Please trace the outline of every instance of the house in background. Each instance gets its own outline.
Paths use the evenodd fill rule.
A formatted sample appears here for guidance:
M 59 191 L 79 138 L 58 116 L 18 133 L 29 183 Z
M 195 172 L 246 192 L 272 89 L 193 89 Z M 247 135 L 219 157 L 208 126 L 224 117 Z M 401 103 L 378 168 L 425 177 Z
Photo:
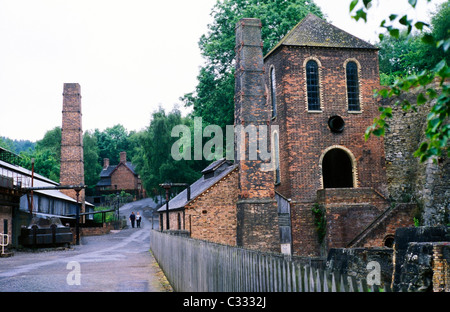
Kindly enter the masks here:
M 105 157 L 104 161 L 103 168 L 100 174 L 100 180 L 96 186 L 97 195 L 108 195 L 117 193 L 123 191 L 132 195 L 135 200 L 145 198 L 145 192 L 142 186 L 141 180 L 138 174 L 135 170 L 135 166 L 126 159 L 126 152 L 120 152 L 120 161 L 118 165 L 110 165 L 109 159 Z M 97 196 L 97 202 L 99 197 Z

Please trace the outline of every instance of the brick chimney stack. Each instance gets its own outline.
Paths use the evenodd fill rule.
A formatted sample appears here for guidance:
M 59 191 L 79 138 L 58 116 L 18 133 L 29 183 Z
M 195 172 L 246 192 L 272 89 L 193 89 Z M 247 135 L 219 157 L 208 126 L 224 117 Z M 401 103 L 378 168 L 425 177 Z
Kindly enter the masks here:
M 264 78 L 264 66 L 261 33 L 261 23 L 259 19 L 245 18 L 239 21 L 236 26 L 236 47 L 235 102 L 235 127 L 240 126 L 245 128 L 254 126 L 258 137 L 248 135 L 248 139 L 243 140 L 245 147 L 245 159 L 239 157 L 238 146 L 238 139 L 239 133 L 236 134 L 235 161 L 239 166 L 239 196 L 237 204 L 237 246 L 254 249 L 279 252 L 280 248 L 277 207 L 274 190 L 274 172 L 262 170 L 262 165 L 271 162 L 262 159 L 260 151 L 263 141 L 270 146 L 270 139 L 263 133 L 259 133 L 260 127 L 269 127 L 271 119 L 271 115 L 267 106 Z M 257 159 L 250 159 L 251 149 L 258 145 Z M 266 134 L 270 134 L 269 128 L 264 128 L 267 130 Z
M 81 108 L 81 89 L 79 83 L 64 83 L 63 100 L 62 121 L 61 138 L 61 151 L 60 182 L 61 185 L 84 185 L 84 170 L 83 147 L 82 117 Z M 82 208 L 82 212 L 84 212 L 84 207 L 85 193 L 83 188 L 78 197 L 79 202 L 83 203 Z M 77 199 L 75 190 L 62 190 L 60 191 L 73 198 Z
M 126 163 L 127 159 L 126 161 L 126 152 L 120 152 L 120 163 Z
M 109 158 L 104 158 L 103 163 L 103 169 L 106 170 L 109 166 Z

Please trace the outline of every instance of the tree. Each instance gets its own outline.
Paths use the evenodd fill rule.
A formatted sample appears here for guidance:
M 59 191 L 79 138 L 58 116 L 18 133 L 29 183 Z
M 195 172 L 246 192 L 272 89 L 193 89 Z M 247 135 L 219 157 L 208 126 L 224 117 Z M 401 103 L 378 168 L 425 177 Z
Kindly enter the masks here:
M 97 138 L 94 133 L 90 131 L 86 131 L 83 136 L 83 150 L 84 166 L 84 170 L 85 186 L 87 184 L 86 195 L 92 195 L 94 191 L 95 187 L 98 182 L 100 178 L 100 173 L 102 169 L 99 160 L 99 150 L 98 145 Z
M 60 127 L 55 127 L 54 129 L 47 131 L 42 139 L 36 142 L 35 150 L 28 149 L 30 150 L 20 152 L 21 159 L 19 165 L 30 170 L 32 167 L 32 159 L 34 159 L 34 171 L 54 181 L 59 182 L 60 168 L 61 130 Z
M 54 129 L 47 131 L 42 139 L 36 142 L 36 150 L 47 150 L 54 155 L 55 159 L 59 162 L 60 162 L 61 154 L 61 127 L 56 126 Z
M 218 125 L 224 130 L 226 125 L 232 125 L 234 121 L 234 93 L 235 25 L 242 18 L 260 18 L 262 25 L 263 53 L 266 53 L 303 18 L 310 12 L 322 17 L 323 15 L 319 7 L 311 1 L 303 0 L 226 0 L 217 2 L 211 13 L 214 18 L 213 24 L 208 25 L 209 32 L 200 38 L 199 45 L 206 63 L 201 69 L 198 78 L 198 82 L 195 92 L 186 94 L 180 99 L 188 106 L 193 106 L 193 116 L 202 117 L 204 123 Z
M 0 147 L 6 148 L 8 150 L 17 154 L 18 154 L 23 151 L 30 151 L 34 150 L 36 143 L 28 140 L 14 140 L 4 137 L 0 137 Z
M 414 32 L 408 33 L 408 30 L 403 30 L 396 36 L 392 36 L 388 33 L 382 35 L 383 39 L 376 45 L 380 48 L 379 52 L 380 58 L 380 76 L 382 85 L 389 85 L 394 83 L 396 78 L 401 77 L 405 77 L 414 74 L 418 74 L 424 70 L 432 70 L 441 59 L 445 58 L 448 64 L 449 58 L 449 54 L 443 54 L 442 50 L 423 42 L 421 33 Z M 442 6 L 438 12 L 432 18 L 430 27 L 434 38 L 438 41 L 445 38 L 445 30 L 450 28 L 450 23 L 447 17 L 450 13 L 450 7 L 448 4 Z
M 124 151 L 128 152 L 129 148 L 129 144 L 128 139 L 130 135 L 123 125 L 118 124 L 111 127 L 107 128 L 102 132 L 95 128 L 94 134 L 97 139 L 99 151 L 99 156 L 101 160 L 105 158 L 109 158 L 112 164 L 119 163 L 120 157 L 120 152 Z M 132 154 L 126 156 L 132 158 Z
M 139 172 L 145 188 L 148 194 L 154 196 L 158 195 L 161 189 L 159 185 L 166 182 L 181 183 L 192 183 L 200 177 L 200 171 L 205 164 L 203 161 L 175 160 L 171 155 L 171 148 L 177 138 L 171 136 L 171 130 L 178 125 L 184 125 L 191 126 L 192 121 L 190 118 L 182 117 L 180 111 L 175 109 L 167 114 L 162 107 L 158 111 L 153 112 L 148 129 L 135 135 L 140 143 L 132 162 L 136 165 L 136 170 Z
M 19 165 L 30 170 L 32 169 L 32 159 L 34 159 L 34 172 L 39 174 L 56 182 L 59 182 L 60 170 L 60 160 L 56 158 L 55 154 L 49 149 L 37 149 L 32 152 L 21 152 Z
M 431 69 L 425 69 L 417 74 L 413 73 L 404 77 L 400 77 L 386 89 L 380 90 L 377 94 L 385 98 L 400 95 L 413 89 L 419 89 L 416 103 L 410 103 L 407 99 L 397 103 L 404 111 L 417 110 L 416 106 L 434 101 L 427 118 L 427 126 L 425 131 L 426 139 L 414 154 L 423 162 L 430 158 L 434 160 L 438 157 L 445 156 L 450 156 L 448 149 L 448 139 L 450 135 L 450 125 L 448 120 L 450 112 L 449 85 L 445 82 L 450 76 L 450 70 L 448 66 L 448 51 L 450 47 L 450 36 L 448 25 L 449 1 L 441 5 L 438 15 L 437 13 L 432 21 L 435 25 L 434 29 L 427 30 L 430 26 L 423 22 L 410 20 L 407 15 L 399 16 L 392 13 L 389 17 L 389 21 L 386 19 L 382 21 L 380 26 L 385 28 L 392 37 L 399 38 L 401 33 L 399 28 L 393 26 L 392 22 L 397 21 L 406 27 L 406 34 L 411 35 L 413 28 L 421 32 L 421 41 L 432 49 L 436 49 L 437 57 Z M 365 136 L 367 140 L 372 135 L 383 136 L 388 125 L 388 119 L 392 117 L 392 107 L 380 107 L 380 115 L 366 131 Z M 362 5 L 355 11 L 361 1 L 353 0 L 350 5 L 350 12 L 356 11 L 352 18 L 366 20 L 368 11 L 371 5 L 372 0 L 363 0 Z M 408 0 L 409 4 L 415 9 L 418 0 Z M 380 39 L 384 40 L 384 35 L 380 34 Z M 433 83 L 438 80 L 438 87 Z

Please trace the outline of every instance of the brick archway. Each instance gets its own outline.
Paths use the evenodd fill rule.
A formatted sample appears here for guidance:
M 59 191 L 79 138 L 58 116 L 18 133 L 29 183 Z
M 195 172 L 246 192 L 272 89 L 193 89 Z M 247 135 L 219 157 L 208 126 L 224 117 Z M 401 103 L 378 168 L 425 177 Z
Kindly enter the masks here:
M 322 188 L 357 188 L 357 182 L 356 159 L 349 149 L 338 145 L 328 147 L 323 152 L 319 160 L 321 176 L 321 184 Z

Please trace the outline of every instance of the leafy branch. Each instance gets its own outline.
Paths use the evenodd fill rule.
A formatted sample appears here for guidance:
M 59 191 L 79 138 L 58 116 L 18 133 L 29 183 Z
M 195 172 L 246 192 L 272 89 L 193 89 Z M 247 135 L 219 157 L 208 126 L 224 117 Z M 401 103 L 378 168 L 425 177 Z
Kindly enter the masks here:
M 443 39 L 438 40 L 432 33 L 424 31 L 430 27 L 426 22 L 410 20 L 407 15 L 400 16 L 396 14 L 391 14 L 388 19 L 382 20 L 380 27 L 385 28 L 390 36 L 398 39 L 400 35 L 400 29 L 393 26 L 394 21 L 404 26 L 408 36 L 415 29 L 421 33 L 421 41 L 427 45 L 442 50 L 444 57 L 430 70 L 424 70 L 418 74 L 412 74 L 402 78 L 398 78 L 387 88 L 379 91 L 374 95 L 388 98 L 406 93 L 414 89 L 419 91 L 415 103 L 411 103 L 407 100 L 397 101 L 395 105 L 400 105 L 404 111 L 416 111 L 418 106 L 435 101 L 427 116 L 427 126 L 425 132 L 426 139 L 414 153 L 414 157 L 419 157 L 421 162 L 431 158 L 441 157 L 445 155 L 450 156 L 448 149 L 448 141 L 450 134 L 450 126 L 448 120 L 450 112 L 449 87 L 446 82 L 450 75 L 450 71 L 445 57 L 450 47 L 450 38 L 448 30 Z M 372 135 L 383 136 L 389 125 L 387 119 L 392 118 L 392 107 L 379 107 L 380 116 L 374 119 L 373 124 L 366 129 L 365 136 L 366 141 Z M 373 0 L 353 0 L 350 5 L 350 12 L 354 12 L 352 16 L 357 21 L 362 19 L 367 23 L 367 15 Z M 414 0 L 408 0 L 409 4 L 415 9 L 418 1 Z M 384 34 L 379 34 L 380 41 L 384 39 Z

